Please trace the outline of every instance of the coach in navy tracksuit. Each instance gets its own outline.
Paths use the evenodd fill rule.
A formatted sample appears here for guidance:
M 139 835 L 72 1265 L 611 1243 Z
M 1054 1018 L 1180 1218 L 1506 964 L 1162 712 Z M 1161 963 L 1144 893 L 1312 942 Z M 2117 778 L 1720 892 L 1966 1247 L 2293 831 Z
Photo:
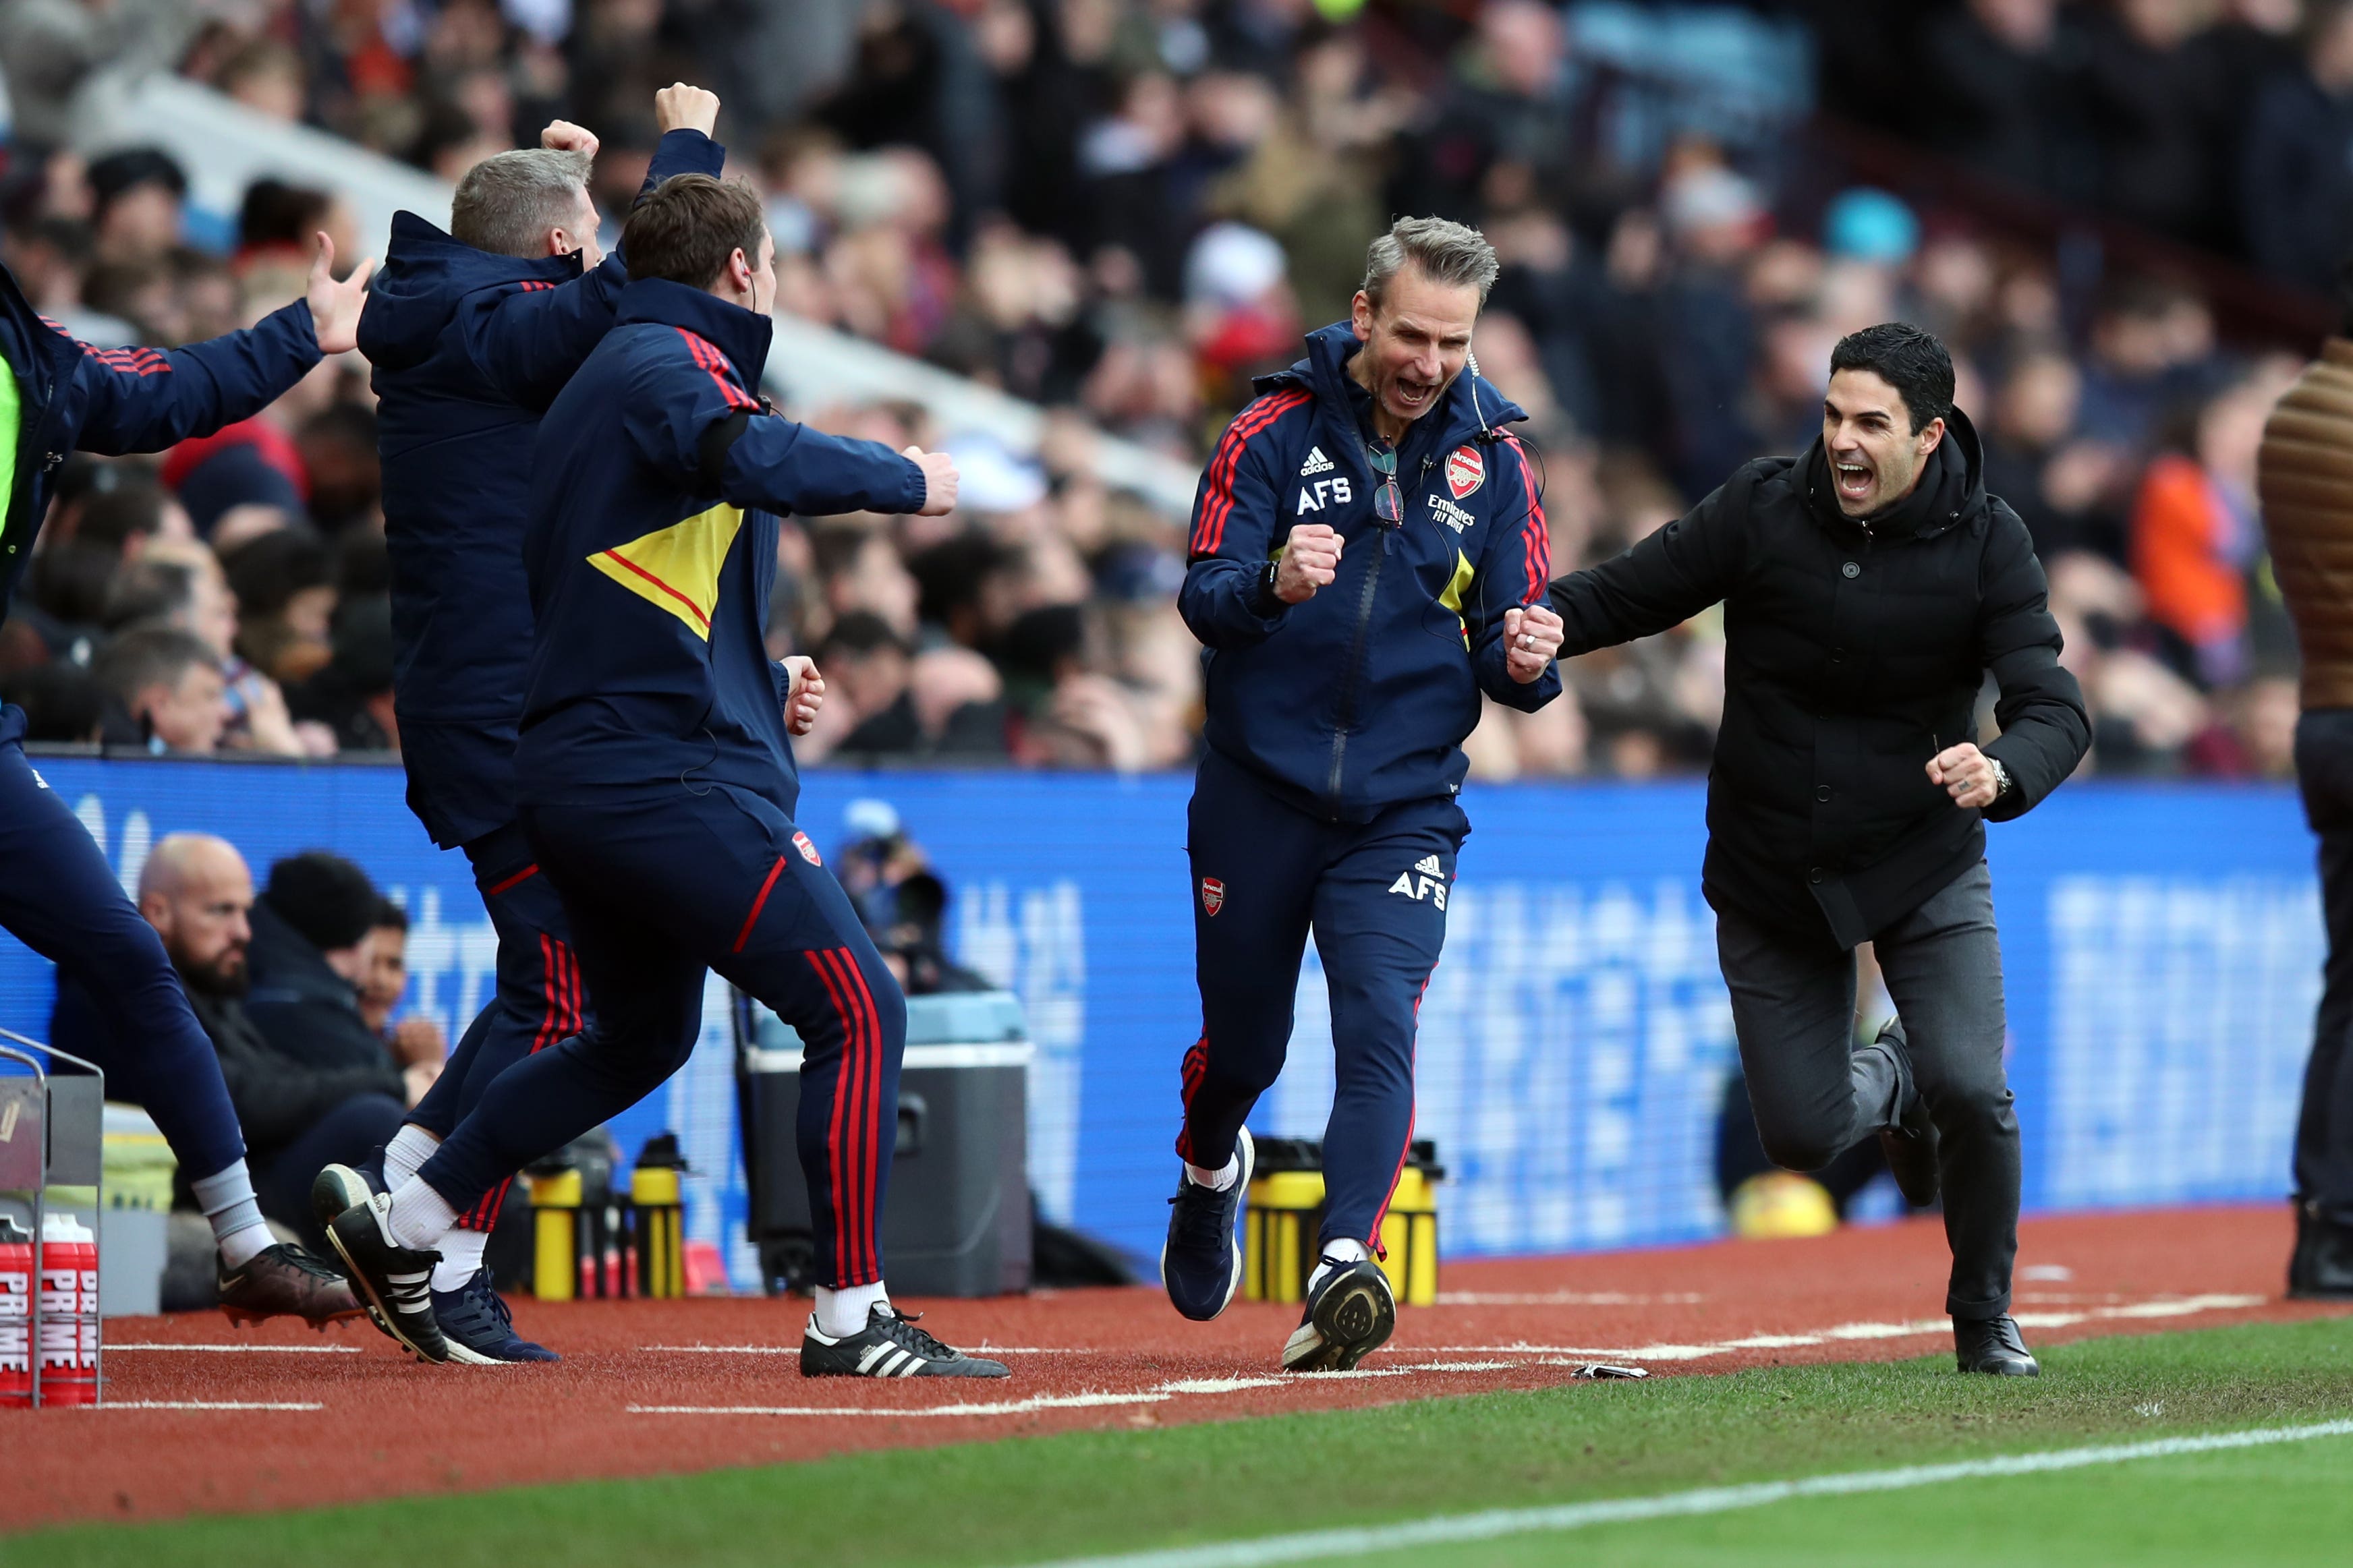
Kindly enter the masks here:
M 1455 798 L 1468 768 L 1461 745 L 1480 719 L 1482 695 L 1530 712 L 1557 695 L 1557 621 L 1542 605 L 1550 557 L 1529 457 L 1501 427 L 1525 416 L 1464 369 L 1476 316 L 1497 267 L 1477 232 L 1437 219 L 1407 219 L 1375 242 L 1352 320 L 1311 335 L 1308 358 L 1261 385 L 1212 455 L 1196 505 L 1181 613 L 1207 648 L 1208 742 L 1188 817 L 1202 1035 L 1184 1060 L 1184 1162 L 1163 1268 L 1171 1300 L 1187 1317 L 1213 1318 L 1230 1300 L 1241 1269 L 1232 1223 L 1252 1156 L 1243 1121 L 1284 1062 L 1303 946 L 1312 926 L 1330 984 L 1336 1090 L 1323 1150 L 1328 1204 L 1305 1318 L 1282 1354 L 1293 1370 L 1347 1368 L 1388 1337 L 1395 1310 L 1385 1279 L 1368 1258 L 1411 1138 L 1417 1008 L 1440 950 L 1456 854 L 1470 826 Z
M 300 1312 L 318 1322 L 358 1310 L 340 1280 L 296 1249 L 274 1246 L 255 1201 L 238 1127 L 211 1043 L 192 1013 L 158 936 L 133 907 L 89 833 L 27 762 L 22 749 L 26 716 L 12 704 L 0 712 L 0 925 L 81 983 L 101 1014 L 111 1045 L 101 1065 L 116 1095 L 143 1102 L 164 1133 L 221 1242 L 220 1301 L 235 1316 Z M 332 254 L 322 235 L 306 300 L 285 306 L 248 330 L 177 350 L 92 348 L 37 314 L 6 268 L 0 267 L 0 617 L 33 553 L 55 471 L 69 452 L 152 453 L 256 414 L 292 386 L 326 353 L 350 350 L 370 263 L 337 285 L 328 271 Z
M 624 230 L 631 276 L 612 330 L 550 408 L 541 427 L 524 557 L 535 626 L 515 770 L 522 824 L 541 871 L 563 898 L 592 1016 L 586 1031 L 508 1069 L 408 1183 L 338 1217 L 331 1231 L 365 1293 L 413 1349 L 438 1361 L 440 1337 L 417 1275 L 458 1215 L 522 1162 L 636 1103 L 685 1062 L 699 1035 L 707 971 L 714 969 L 776 1011 L 804 1042 L 799 1148 L 809 1184 L 821 1288 L 803 1346 L 803 1372 L 879 1375 L 1004 1375 L 1003 1366 L 957 1355 L 888 1309 L 879 1251 L 879 1219 L 893 1142 L 905 1003 L 841 889 L 792 819 L 799 788 L 787 732 L 786 680 L 763 643 L 780 513 L 948 512 L 955 498 L 953 463 L 812 432 L 765 412 L 751 391 L 772 340 L 773 253 L 757 197 L 747 188 L 690 174 L 667 182 L 636 206 Z
M 463 1035 L 446 1068 L 385 1152 L 387 1180 L 410 1175 L 504 1068 L 581 1026 L 581 994 L 560 900 L 537 870 L 516 818 L 512 761 L 533 629 L 521 546 L 530 500 L 529 454 L 543 413 L 608 329 L 627 277 L 619 256 L 597 257 L 595 211 L 584 184 L 595 138 L 561 121 L 544 132 L 543 148 L 498 154 L 470 170 L 453 199 L 451 235 L 411 213 L 396 214 L 386 264 L 375 281 L 359 340 L 374 368 L 392 584 L 396 702 L 409 805 L 439 847 L 464 849 L 499 940 L 495 994 Z M 507 1184 L 502 1181 L 468 1214 L 436 1271 L 440 1321 L 452 1340 L 487 1360 L 554 1359 L 512 1332 L 479 1266 Z M 715 95 L 681 84 L 656 96 L 662 136 L 647 186 L 677 173 L 717 174 L 725 151 L 708 137 L 719 106 Z

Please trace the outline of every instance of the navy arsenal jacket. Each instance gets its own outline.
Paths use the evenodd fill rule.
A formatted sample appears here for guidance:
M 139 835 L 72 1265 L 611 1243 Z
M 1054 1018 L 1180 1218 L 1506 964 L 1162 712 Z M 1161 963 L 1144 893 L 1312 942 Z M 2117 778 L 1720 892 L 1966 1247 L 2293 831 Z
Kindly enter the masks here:
M 1364 823 L 1391 805 L 1457 792 L 1468 768 L 1461 745 L 1481 717 L 1480 694 L 1531 712 L 1560 692 L 1557 668 L 1524 686 L 1506 673 L 1503 613 L 1543 600 L 1549 573 L 1548 538 L 1534 465 L 1523 446 L 1502 428 L 1526 415 L 1472 374 L 1458 377 L 1440 404 L 1409 427 L 1397 455 L 1404 512 L 1400 526 L 1383 524 L 1374 510 L 1375 477 L 1362 427 L 1347 363 L 1361 346 L 1345 321 L 1310 335 L 1307 358 L 1256 384 L 1261 395 L 1229 426 L 1204 474 L 1196 500 L 1180 611 L 1207 650 L 1207 743 L 1324 820 Z M 1295 525 L 1329 524 L 1345 540 L 1337 580 L 1303 603 L 1288 606 L 1263 591 L 1263 572 Z
M 525 259 L 488 253 L 459 241 L 413 213 L 396 215 L 385 266 L 374 279 L 358 344 L 375 366 L 387 542 L 391 554 L 396 702 L 411 806 L 441 847 L 456 847 L 513 819 L 512 759 L 532 631 L 520 547 L 529 507 L 530 455 L 540 416 L 607 330 L 628 275 L 617 253 L 584 275 L 578 256 Z M 694 130 L 667 132 L 648 175 L 648 187 L 680 173 L 719 174 L 725 150 Z
M 0 524 L 0 617 L 33 553 L 32 543 L 45 515 L 54 472 L 72 449 L 109 455 L 155 452 L 257 414 L 298 382 L 322 358 L 308 303 L 300 300 L 267 316 L 251 328 L 176 350 L 135 347 L 102 350 L 81 342 L 32 309 L 11 273 L 0 266 L 0 353 L 15 384 L 17 419 L 13 448 L 0 466 L 6 474 L 5 522 Z
M 766 657 L 765 633 L 780 513 L 911 512 L 921 507 L 926 484 L 918 465 L 878 443 L 827 436 L 766 412 L 752 392 L 773 336 L 769 319 L 673 281 L 634 281 L 622 295 L 615 325 L 549 409 L 540 426 L 524 559 L 535 626 L 515 769 L 522 801 L 586 805 L 655 785 L 724 784 L 761 794 L 791 816 L 798 781 L 783 716 L 782 669 Z

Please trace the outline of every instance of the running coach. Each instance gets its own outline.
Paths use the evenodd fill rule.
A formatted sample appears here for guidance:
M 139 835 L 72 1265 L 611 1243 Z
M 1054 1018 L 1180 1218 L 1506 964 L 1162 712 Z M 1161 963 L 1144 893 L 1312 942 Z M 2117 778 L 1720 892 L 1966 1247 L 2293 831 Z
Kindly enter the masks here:
M 2019 1133 L 2002 1060 L 2006 1020 L 1983 821 L 2018 817 L 2063 783 L 2088 750 L 2089 728 L 2078 684 L 2058 663 L 2061 640 L 2029 534 L 2015 511 L 1985 491 L 1978 434 L 1953 403 L 1954 368 L 1942 342 L 1914 327 L 1887 323 L 1852 334 L 1834 348 L 1820 438 L 1802 456 L 1751 461 L 1686 516 L 1609 562 L 1552 584 L 1569 656 L 1667 630 L 1720 601 L 1725 605 L 1726 700 L 1710 776 L 1704 890 L 1717 914 L 1718 947 L 1749 1092 L 1766 1152 L 1785 1167 L 1818 1170 L 1864 1135 L 1880 1134 L 1904 1194 L 1917 1206 L 1941 1194 L 1953 1265 L 1947 1300 L 1962 1371 L 2021 1375 L 2039 1372 L 2009 1313 L 2021 1177 Z M 1872 942 L 1899 1016 L 1871 1046 L 1852 1051 L 1858 943 Z M 1974 706 L 1989 670 L 1998 686 L 1997 740 L 1976 744 Z
M 1207 743 L 1187 818 L 1202 1034 L 1183 1059 L 1183 1163 L 1162 1265 L 1170 1300 L 1188 1319 L 1214 1319 L 1230 1300 L 1241 1274 L 1234 1219 L 1253 1163 L 1245 1118 L 1283 1067 L 1304 944 L 1312 926 L 1329 980 L 1336 1088 L 1323 1151 L 1328 1202 L 1302 1322 L 1282 1351 L 1287 1370 L 1351 1369 L 1394 1329 L 1394 1295 L 1371 1256 L 1411 1138 L 1419 1002 L 1440 955 L 1457 852 L 1470 826 L 1455 798 L 1468 768 L 1461 745 L 1480 719 L 1482 697 L 1532 711 L 1558 695 L 1557 619 L 1541 605 L 1548 573 L 1548 537 L 1529 457 L 1503 427 L 1526 416 L 1476 374 L 1472 332 L 1498 263 L 1477 231 L 1436 218 L 1410 218 L 1374 241 L 1351 318 L 1311 335 L 1306 358 L 1260 384 L 1214 453 L 1197 499 L 1180 611 L 1207 650 Z
M 715 970 L 790 1023 L 804 1044 L 798 1137 L 821 1279 L 801 1351 L 804 1375 L 1007 1376 L 1002 1363 L 956 1353 L 889 1305 L 879 1243 L 905 1030 L 904 999 L 845 893 L 791 817 L 798 796 L 782 674 L 764 647 L 780 513 L 946 513 L 955 507 L 957 472 L 947 457 L 828 436 L 776 416 L 752 393 L 772 345 L 776 247 L 750 188 L 686 173 L 641 199 L 623 230 L 629 277 L 610 331 L 547 410 L 533 455 L 533 507 L 522 549 L 534 627 L 514 766 L 520 820 L 538 867 L 563 900 L 591 1015 L 586 1029 L 507 1068 L 412 1178 L 347 1210 L 329 1229 L 358 1287 L 409 1349 L 438 1362 L 449 1352 L 423 1276 L 460 1215 L 519 1166 L 633 1105 L 685 1064 L 699 1034 L 708 971 Z

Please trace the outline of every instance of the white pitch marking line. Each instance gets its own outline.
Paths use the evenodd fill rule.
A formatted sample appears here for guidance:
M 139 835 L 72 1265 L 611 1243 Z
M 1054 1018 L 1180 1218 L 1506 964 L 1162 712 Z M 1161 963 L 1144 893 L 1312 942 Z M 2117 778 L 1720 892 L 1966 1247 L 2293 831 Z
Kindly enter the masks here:
M 1421 1353 L 1508 1354 L 1619 1359 L 1636 1362 L 1698 1360 L 1742 1350 L 1791 1348 L 1837 1342 L 1876 1341 L 1948 1334 L 1950 1320 L 1938 1318 L 1895 1322 L 1853 1321 L 1807 1333 L 1756 1335 L 1730 1341 L 1698 1344 L 1657 1344 L 1630 1348 L 1602 1348 L 1528 1343 L 1398 1347 Z M 2268 1298 L 2245 1294 L 2206 1294 L 2063 1312 L 2015 1314 L 2021 1328 L 2063 1328 L 2093 1320 L 2162 1320 L 2263 1305 Z
M 159 1401 L 110 1401 L 100 1405 L 83 1407 L 97 1410 L 263 1411 L 295 1412 L 315 1412 L 325 1408 L 321 1403 L 269 1402 Z
M 2353 1419 L 2303 1426 L 2189 1436 L 2132 1444 L 2079 1447 L 1872 1471 L 1839 1473 L 1740 1486 L 1706 1488 L 1659 1495 L 1430 1518 L 1385 1526 L 1308 1531 L 1218 1544 L 1059 1561 L 1049 1568 L 1262 1568 L 1266 1565 L 1577 1530 L 1596 1525 L 1725 1513 L 1795 1500 L 1899 1490 L 1968 1479 L 2019 1476 L 2353 1435 Z
M 1705 1299 L 1700 1293 L 1634 1294 L 1616 1292 L 1583 1292 L 1566 1290 L 1538 1293 L 1504 1293 L 1464 1291 L 1440 1291 L 1435 1300 L 1440 1306 L 1574 1305 L 1597 1306 L 1680 1305 L 1697 1304 Z
M 107 1342 L 103 1348 L 109 1353 L 130 1352 L 171 1352 L 289 1354 L 311 1353 L 361 1353 L 359 1347 L 342 1345 L 194 1342 L 140 1342 L 120 1343 Z
M 917 1418 L 1022 1415 L 1039 1410 L 1124 1405 L 1166 1402 L 1174 1396 L 1167 1393 L 1153 1391 L 1130 1394 L 1098 1393 L 1067 1396 L 1042 1396 L 1013 1401 L 960 1404 L 929 1407 L 822 1406 L 818 1407 L 756 1406 L 628 1406 L 628 1413 L 666 1415 L 898 1417 Z

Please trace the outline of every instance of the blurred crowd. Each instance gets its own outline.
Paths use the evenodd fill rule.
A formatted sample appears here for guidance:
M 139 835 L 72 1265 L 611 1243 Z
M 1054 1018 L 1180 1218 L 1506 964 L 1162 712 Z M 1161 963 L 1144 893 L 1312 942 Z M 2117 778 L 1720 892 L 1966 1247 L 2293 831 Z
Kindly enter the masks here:
M 1314 0 L 0 0 L 16 145 L 0 207 L 5 257 L 43 309 L 95 342 L 177 342 L 209 334 L 292 298 L 311 229 L 357 249 L 333 194 L 261 181 L 226 227 L 188 212 L 185 171 L 157 149 L 85 161 L 61 149 L 76 82 L 140 50 L 267 113 L 309 122 L 450 178 L 560 115 L 599 132 L 596 195 L 612 223 L 644 176 L 654 88 L 682 78 L 720 90 L 732 169 L 764 190 L 778 247 L 779 308 L 944 365 L 1052 411 L 1035 455 L 934 425 L 915 405 L 812 404 L 793 412 L 827 427 L 958 454 L 965 506 L 947 520 L 850 517 L 786 529 L 773 647 L 818 655 L 831 695 L 805 753 L 1143 770 L 1185 766 L 1198 742 L 1199 651 L 1176 615 L 1185 521 L 1093 478 L 1089 448 L 1106 433 L 1198 461 L 1259 374 L 1296 356 L 1301 331 L 1345 315 L 1368 238 L 1396 212 L 1437 213 L 1482 225 L 1504 265 L 1475 342 L 1483 374 L 1530 410 L 1556 569 L 1606 557 L 1672 519 L 1746 458 L 1810 439 L 1832 342 L 1852 328 L 1902 316 L 1946 335 L 1985 447 L 1988 483 L 2028 519 L 2096 720 L 2095 772 L 2284 777 L 2295 708 L 2291 649 L 2253 511 L 2253 463 L 2263 412 L 2311 345 L 2224 342 L 2200 286 L 2174 271 L 2072 258 L 1971 208 L 1791 178 L 1819 66 L 1821 96 L 2003 179 L 2325 285 L 2353 228 L 2346 114 L 2353 113 L 2353 5 L 2331 0 L 1967 0 L 1913 7 Z M 332 363 L 261 418 L 147 466 L 77 459 L 0 653 L 0 681 L 47 738 L 304 752 L 393 747 L 383 551 L 365 366 Z M 1470 746 L 1479 777 L 1648 776 L 1704 769 L 1722 699 L 1720 628 L 1702 621 L 1569 667 L 1566 699 L 1533 717 L 1491 710 Z M 2265 209 L 2328 265 L 2280 262 L 2230 195 L 2247 160 L 2306 182 Z M 2326 170 L 2279 138 L 2339 149 Z

